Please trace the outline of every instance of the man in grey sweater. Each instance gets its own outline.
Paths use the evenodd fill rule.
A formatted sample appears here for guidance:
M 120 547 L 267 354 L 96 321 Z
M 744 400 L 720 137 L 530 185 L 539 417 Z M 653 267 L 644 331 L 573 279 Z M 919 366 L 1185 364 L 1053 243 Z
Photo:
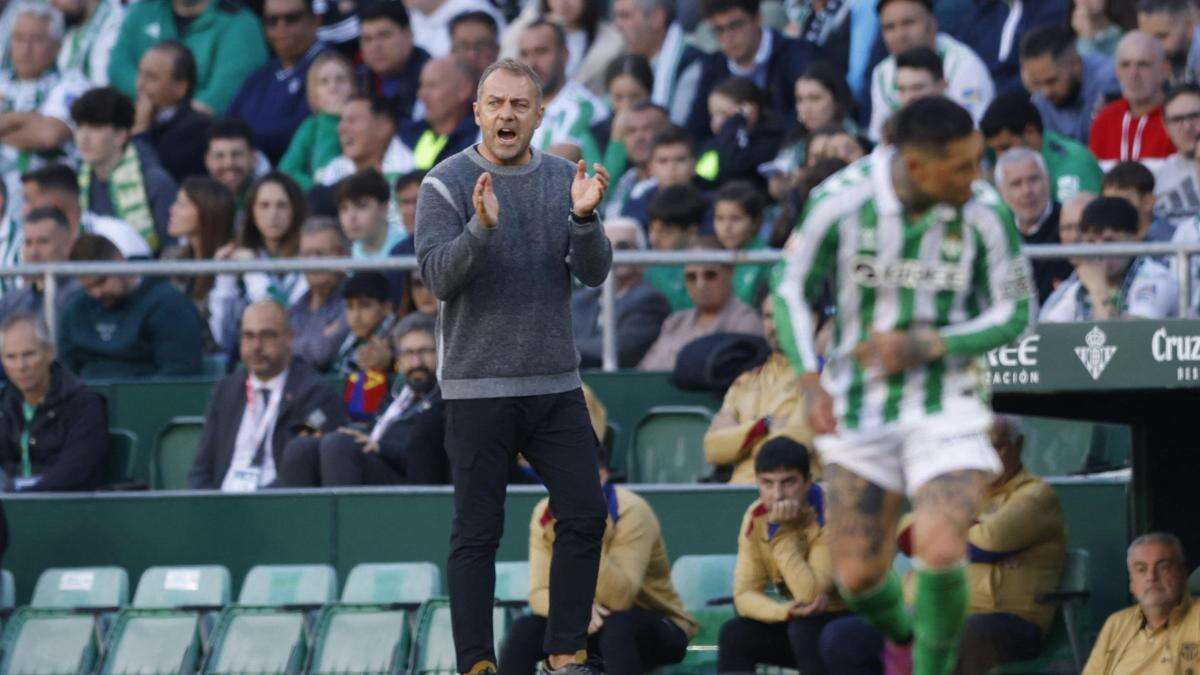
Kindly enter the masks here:
M 605 281 L 611 262 L 611 248 L 594 213 L 608 186 L 608 175 L 600 165 L 590 179 L 582 161 L 576 165 L 530 148 L 530 141 L 544 113 L 540 82 L 533 70 L 511 58 L 492 64 L 480 78 L 474 110 L 483 141 L 441 162 L 424 178 L 418 197 L 416 250 L 424 283 L 439 298 L 438 375 L 446 407 L 445 441 L 455 485 L 455 512 L 448 565 L 452 618 L 459 672 L 475 674 L 496 671 L 492 629 L 495 553 L 501 536 L 508 470 L 515 453 L 521 452 L 547 486 L 556 523 L 550 585 L 551 603 L 545 642 L 547 673 L 587 672 L 584 656 L 608 508 L 597 477 L 597 443 L 582 394 L 570 314 L 571 275 L 593 288 Z

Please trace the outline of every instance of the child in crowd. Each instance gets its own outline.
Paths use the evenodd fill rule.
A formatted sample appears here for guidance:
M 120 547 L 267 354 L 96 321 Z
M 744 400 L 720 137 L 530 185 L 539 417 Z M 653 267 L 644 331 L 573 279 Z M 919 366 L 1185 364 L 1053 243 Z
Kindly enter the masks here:
M 700 230 L 700 223 L 708 207 L 707 201 L 698 189 L 689 185 L 677 185 L 658 190 L 649 208 L 649 241 L 653 251 L 681 251 L 690 248 Z M 684 283 L 683 270 L 680 266 L 650 266 L 645 271 L 643 278 L 668 298 L 672 311 L 689 308 L 693 305 Z
M 377 272 L 364 272 L 356 274 L 347 280 L 342 293 L 345 304 L 346 322 L 350 331 L 338 352 L 338 370 L 345 378 L 344 398 L 349 416 L 352 421 L 370 423 L 380 411 L 380 407 L 388 392 L 389 378 L 393 363 L 388 334 L 395 322 L 389 286 L 385 277 Z
M 393 248 L 405 240 L 405 233 L 399 228 L 393 228 L 389 223 L 389 203 L 391 196 L 388 183 L 376 169 L 363 169 L 342 180 L 335 186 L 334 195 L 338 210 L 339 220 L 346 235 L 352 243 L 351 255 L 356 259 L 382 259 L 388 257 Z
M 720 185 L 732 180 L 749 180 L 761 184 L 762 189 L 766 189 L 766 182 L 759 174 L 758 167 L 773 160 L 786 136 L 786 129 L 774 113 L 765 107 L 766 97 L 763 91 L 747 78 L 731 77 L 718 84 L 707 99 L 713 136 L 702 148 L 696 166 L 696 173 L 705 180 Z
M 696 161 L 693 141 L 686 130 L 677 126 L 671 126 L 656 135 L 652 141 L 649 165 L 649 172 L 655 187 L 644 191 L 640 195 L 630 197 L 620 215 L 636 219 L 648 231 L 650 219 L 648 213 L 649 206 L 654 200 L 658 192 L 668 187 L 691 185 L 694 178 Z
M 745 181 L 736 181 L 725 184 L 716 194 L 714 210 L 714 226 L 716 237 L 722 248 L 729 250 L 759 250 L 767 247 L 758 235 L 762 225 L 765 199 L 755 186 Z M 752 307 L 757 306 L 768 285 L 770 266 L 766 264 L 740 264 L 735 266 L 733 278 L 733 289 L 736 297 Z
M 352 63 L 337 51 L 326 51 L 316 57 L 308 72 L 306 81 L 308 104 L 313 113 L 299 127 L 279 164 L 279 170 L 291 176 L 306 192 L 314 185 L 313 174 L 318 168 L 327 164 L 342 153 L 337 129 L 342 110 L 354 90 L 354 73 Z

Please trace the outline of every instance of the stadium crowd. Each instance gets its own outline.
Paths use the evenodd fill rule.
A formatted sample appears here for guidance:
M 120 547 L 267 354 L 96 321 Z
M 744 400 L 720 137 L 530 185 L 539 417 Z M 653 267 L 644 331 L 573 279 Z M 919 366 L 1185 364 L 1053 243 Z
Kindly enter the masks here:
M 987 145 L 983 193 L 1006 204 L 1025 243 L 1198 241 L 1200 231 L 1200 3 L 1193 0 L 784 0 L 530 0 L 523 6 L 486 0 L 44 0 L 9 0 L 0 16 L 0 264 L 135 260 L 251 260 L 415 255 L 417 197 L 425 172 L 479 139 L 473 107 L 479 73 L 500 56 L 517 57 L 541 78 L 545 110 L 533 143 L 536 150 L 606 167 L 613 183 L 602 209 L 604 231 L 617 251 L 755 250 L 784 247 L 816 186 L 888 141 L 890 115 L 915 99 L 942 94 L 970 111 Z M 194 489 L 252 491 L 264 488 L 448 483 L 434 296 L 418 272 L 294 272 L 164 278 L 105 276 L 62 279 L 48 308 L 42 277 L 0 280 L 0 462 L 7 491 L 93 490 L 103 479 L 107 407 L 86 381 L 200 374 L 208 362 L 222 365 L 188 483 Z M 740 673 L 769 662 L 813 673 L 880 672 L 878 634 L 839 603 L 822 534 L 821 461 L 813 452 L 799 388 L 772 321 L 772 269 L 765 265 L 616 266 L 616 353 L 620 368 L 661 371 L 726 393 L 700 450 L 714 469 L 710 481 L 759 485 L 740 532 L 733 600 L 739 615 L 720 632 L 720 670 Z M 995 663 L 1037 655 L 1054 614 L 1032 598 L 1056 587 L 1065 562 L 1065 530 L 1054 492 L 1022 468 L 1020 422 L 1000 416 L 991 436 L 1004 465 L 970 534 L 971 619 L 964 634 L 960 672 L 985 674 Z M 610 672 L 639 672 L 680 660 L 696 626 L 670 583 L 666 550 L 653 510 L 601 469 L 610 516 L 590 633 Z M 1176 317 L 1180 290 L 1172 262 L 1144 258 L 1039 260 L 1033 267 L 1042 322 Z M 1197 611 L 1182 590 L 1182 548 L 1170 535 L 1152 535 L 1129 547 L 1130 585 L 1140 605 L 1110 619 L 1085 673 L 1118 673 L 1161 660 L 1178 630 L 1195 638 Z M 542 502 L 530 523 L 531 615 L 518 623 L 503 650 L 500 669 L 526 673 L 540 657 L 555 516 Z M 571 300 L 573 332 L 584 369 L 602 364 L 601 291 L 580 287 Z M 760 357 L 731 383 L 705 368 L 713 353 L 748 347 Z M 604 405 L 587 391 L 596 438 L 605 439 Z M 537 482 L 538 476 L 518 457 L 509 471 L 514 482 Z M 1200 263 L 1192 266 L 1191 314 L 1200 310 Z M 53 339 L 41 316 L 55 314 Z

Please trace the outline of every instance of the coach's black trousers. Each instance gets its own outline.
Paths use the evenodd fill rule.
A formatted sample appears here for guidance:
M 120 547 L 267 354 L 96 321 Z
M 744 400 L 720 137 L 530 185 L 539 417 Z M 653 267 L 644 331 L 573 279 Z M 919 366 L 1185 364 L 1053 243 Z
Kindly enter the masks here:
M 688 637 L 681 628 L 664 616 L 636 607 L 626 611 L 610 613 L 600 630 L 589 638 L 589 652 L 601 656 L 604 675 L 640 675 L 662 666 L 680 662 L 686 654 Z M 542 646 L 547 622 L 545 618 L 528 613 L 515 621 L 502 648 L 499 670 L 500 675 L 531 675 L 536 669 L 536 664 L 547 656 Z
M 503 398 L 446 400 L 446 449 L 451 462 L 455 494 L 455 510 L 447 568 L 454 638 L 459 671 L 466 672 L 479 661 L 495 661 L 492 624 L 496 550 L 502 534 L 507 481 L 513 455 L 520 451 L 543 480 L 549 492 L 556 534 L 550 573 L 550 608 L 543 646 L 547 654 L 567 654 L 585 649 L 607 512 L 599 481 L 598 442 L 591 426 L 581 389 L 559 394 Z

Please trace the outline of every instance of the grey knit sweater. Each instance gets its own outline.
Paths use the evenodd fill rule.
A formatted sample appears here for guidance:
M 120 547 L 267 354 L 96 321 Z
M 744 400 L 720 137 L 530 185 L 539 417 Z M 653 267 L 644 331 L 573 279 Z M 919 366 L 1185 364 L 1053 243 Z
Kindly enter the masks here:
M 438 327 L 438 375 L 444 399 L 488 398 L 555 394 L 579 387 L 578 356 L 573 339 L 570 308 L 571 274 L 593 288 L 603 283 L 611 263 L 611 247 L 598 221 L 580 225 L 570 219 L 571 187 L 576 167 L 566 160 L 534 150 L 531 160 L 523 166 L 495 166 L 471 147 L 439 163 L 423 180 L 419 194 L 415 248 L 424 282 L 439 300 Z M 497 228 L 485 230 L 475 215 L 471 196 L 477 179 L 485 171 L 490 172 L 501 211 Z

